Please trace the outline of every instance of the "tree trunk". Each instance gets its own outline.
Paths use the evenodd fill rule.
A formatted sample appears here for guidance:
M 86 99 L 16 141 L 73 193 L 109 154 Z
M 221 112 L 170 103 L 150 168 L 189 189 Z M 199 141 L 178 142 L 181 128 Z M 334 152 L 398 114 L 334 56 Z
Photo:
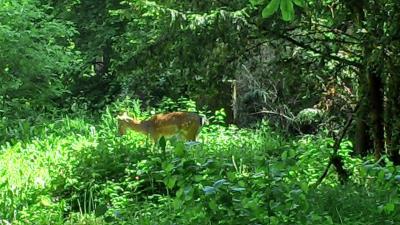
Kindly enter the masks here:
M 388 79 L 387 102 L 385 126 L 386 130 L 387 142 L 387 148 L 390 158 L 395 165 L 400 165 L 400 152 L 399 154 L 400 146 L 400 117 L 399 119 L 400 111 L 400 76 L 395 72 L 399 70 L 391 70 L 392 72 L 391 76 Z
M 384 113 L 383 90 L 383 83 L 381 77 L 381 66 L 377 65 L 371 65 L 368 70 L 368 82 L 369 92 L 368 96 L 370 111 L 370 122 L 371 128 L 374 147 L 374 155 L 376 160 L 379 160 L 384 152 Z
M 368 131 L 369 127 L 366 121 L 368 113 L 366 112 L 367 108 L 365 103 L 361 103 L 362 105 L 359 110 L 360 110 L 357 114 L 356 128 L 355 139 L 355 153 L 364 157 L 367 156 L 368 153 L 371 147 L 370 136 L 369 138 Z
M 367 122 L 368 120 L 368 109 L 369 109 L 366 96 L 367 91 L 368 87 L 367 78 L 364 70 L 362 70 L 359 79 L 359 92 L 358 94 L 360 103 L 360 107 L 357 112 L 355 119 L 356 126 L 355 131 L 355 153 L 362 156 L 366 156 L 371 148 L 372 144 L 368 131 L 369 131 L 369 127 Z

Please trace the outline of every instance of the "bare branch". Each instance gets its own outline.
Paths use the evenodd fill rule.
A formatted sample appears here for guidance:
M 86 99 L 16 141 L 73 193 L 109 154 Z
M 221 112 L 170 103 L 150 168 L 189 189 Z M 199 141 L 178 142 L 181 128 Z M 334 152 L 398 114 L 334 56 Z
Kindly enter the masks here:
M 341 130 L 341 135 L 336 139 L 333 148 L 333 152 L 325 169 L 323 173 L 319 178 L 315 184 L 313 185 L 315 189 L 316 188 L 321 184 L 323 180 L 327 175 L 331 165 L 336 161 L 334 160 L 340 160 L 338 153 L 340 147 L 340 143 L 341 143 L 343 139 L 353 120 L 354 116 L 357 112 L 364 98 L 363 96 L 357 104 L 353 111 L 349 116 L 345 125 L 342 131 Z M 343 170 L 343 168 L 335 168 L 338 170 Z
M 330 54 L 314 48 L 306 44 L 296 40 L 290 37 L 286 36 L 282 34 L 277 34 L 278 37 L 288 41 L 293 44 L 303 48 L 307 50 L 314 51 L 312 52 L 320 54 L 323 56 L 339 62 L 359 68 L 362 68 L 362 64 L 361 64 L 357 62 L 353 61 Z
M 281 113 L 272 111 L 264 110 L 262 111 L 261 111 L 253 113 L 247 114 L 249 115 L 264 114 L 271 114 L 278 115 L 290 121 L 294 121 L 295 119 Z

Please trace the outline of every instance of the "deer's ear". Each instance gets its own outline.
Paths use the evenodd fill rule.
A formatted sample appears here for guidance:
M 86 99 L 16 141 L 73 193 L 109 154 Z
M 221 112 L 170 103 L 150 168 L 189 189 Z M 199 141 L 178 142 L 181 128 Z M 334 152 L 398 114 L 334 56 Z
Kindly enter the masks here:
M 123 113 L 118 115 L 117 114 L 117 119 L 120 120 L 122 120 L 125 116 L 126 118 L 126 112 Z
M 128 117 L 128 113 L 126 111 L 124 112 L 119 114 L 118 116 L 119 118 Z

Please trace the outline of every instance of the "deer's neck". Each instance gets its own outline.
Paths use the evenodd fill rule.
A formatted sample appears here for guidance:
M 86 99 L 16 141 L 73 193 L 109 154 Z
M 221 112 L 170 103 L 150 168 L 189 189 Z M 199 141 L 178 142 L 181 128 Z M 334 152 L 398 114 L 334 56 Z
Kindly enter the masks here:
M 136 131 L 144 134 L 148 134 L 150 132 L 150 128 L 148 123 L 146 122 L 148 121 L 132 121 L 130 124 L 131 129 L 135 130 Z

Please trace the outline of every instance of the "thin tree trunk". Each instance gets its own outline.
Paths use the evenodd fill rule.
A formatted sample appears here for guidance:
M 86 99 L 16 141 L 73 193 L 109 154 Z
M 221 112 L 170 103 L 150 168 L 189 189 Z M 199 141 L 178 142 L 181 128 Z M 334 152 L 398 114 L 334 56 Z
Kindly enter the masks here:
M 368 104 L 366 100 L 365 95 L 366 97 L 368 87 L 367 78 L 364 70 L 362 70 L 359 79 L 359 92 L 358 94 L 359 98 L 363 98 L 365 99 L 359 99 L 360 103 L 360 107 L 356 114 L 355 143 L 355 153 L 362 156 L 367 156 L 370 149 L 372 145 L 371 140 L 369 134 L 369 127 L 367 122 L 368 120 Z
M 380 66 L 373 66 L 368 69 L 368 79 L 369 93 L 368 97 L 369 99 L 370 115 L 369 113 L 372 134 L 374 146 L 374 155 L 376 160 L 379 160 L 384 152 L 384 113 L 383 90 L 383 83 L 381 77 L 381 70 Z
M 400 165 L 400 152 L 399 154 L 400 146 L 400 117 L 399 119 L 400 111 L 400 76 L 395 72 L 399 70 L 392 70 L 392 74 L 388 79 L 387 102 L 385 128 L 386 128 L 387 144 L 387 148 L 390 158 L 395 165 Z

